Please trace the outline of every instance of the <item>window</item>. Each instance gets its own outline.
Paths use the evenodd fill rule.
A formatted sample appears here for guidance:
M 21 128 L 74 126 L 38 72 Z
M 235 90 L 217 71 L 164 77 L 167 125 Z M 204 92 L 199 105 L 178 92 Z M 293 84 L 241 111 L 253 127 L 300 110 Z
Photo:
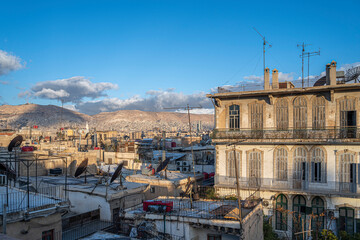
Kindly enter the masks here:
M 240 109 L 239 105 L 231 105 L 229 108 L 229 125 L 230 129 L 239 129 L 240 127 Z
M 221 235 L 210 235 L 210 233 L 207 237 L 208 240 L 221 240 Z
M 293 110 L 294 118 L 293 116 L 294 122 L 294 128 L 295 132 L 294 133 L 296 138 L 305 138 L 306 136 L 306 131 L 302 129 L 306 129 L 307 127 L 307 103 L 305 98 L 303 97 L 297 97 L 294 101 L 294 112 Z
M 256 187 L 260 186 L 261 176 L 261 165 L 262 159 L 261 152 L 257 151 L 254 150 L 254 151 L 249 152 L 248 155 L 249 177 L 249 185 L 252 187 Z
M 155 193 L 155 188 L 156 187 L 152 186 L 150 188 L 150 193 Z
M 284 148 L 279 148 L 275 150 L 275 165 L 274 163 L 275 169 L 276 179 L 278 180 L 282 180 L 286 181 L 287 179 L 287 170 L 288 154 L 287 150 Z
M 350 234 L 353 234 L 354 232 L 354 209 L 347 207 L 341 207 L 343 208 L 339 208 L 339 230 L 341 231 L 345 231 Z
M 312 211 L 313 217 L 311 222 L 312 224 L 312 229 L 316 232 L 321 232 L 321 231 L 324 227 L 324 213 L 325 215 L 324 201 L 319 197 L 315 197 L 312 201 Z
M 324 129 L 325 127 L 325 99 L 322 97 L 320 96 L 316 96 L 318 97 L 315 97 L 312 104 L 313 110 L 312 108 L 313 114 L 313 129 Z
M 276 230 L 281 230 L 286 231 L 287 229 L 287 211 L 288 207 L 287 204 L 288 204 L 286 196 L 282 194 L 280 194 L 276 199 L 276 204 L 275 208 L 276 214 L 275 216 L 276 226 L 275 225 Z
M 340 177 L 339 181 L 340 181 L 341 190 L 346 191 L 352 191 L 356 190 L 356 171 L 355 154 L 350 152 L 345 152 L 339 155 L 339 165 Z
M 234 151 L 229 151 L 227 154 L 228 159 L 227 163 L 228 171 L 228 176 L 231 177 L 236 177 L 236 169 L 235 164 Z M 240 177 L 241 171 L 241 156 L 240 152 L 236 151 L 236 156 L 238 172 L 238 177 Z
M 289 121 L 288 120 L 288 104 L 286 99 L 279 99 L 276 105 L 276 122 L 277 130 L 288 130 Z
M 293 233 L 301 232 L 302 230 L 302 225 L 303 219 L 305 223 L 306 221 L 306 201 L 304 197 L 300 195 L 298 195 L 294 197 L 293 202 Z
M 303 147 L 299 147 L 295 149 L 294 154 L 294 164 L 293 168 L 294 168 L 293 176 L 294 180 L 298 180 L 299 181 L 304 180 L 302 181 L 306 180 L 306 169 L 307 153 L 306 149 Z
M 346 98 L 340 101 L 339 100 L 340 117 L 341 137 L 346 138 L 352 138 L 356 137 L 356 114 L 355 103 L 355 99 L 348 99 Z
M 250 105 L 251 119 L 251 129 L 254 130 L 262 130 L 263 128 L 263 105 L 259 103 L 254 103 Z
M 326 182 L 326 170 L 325 155 L 324 151 L 320 148 L 316 148 L 312 151 L 311 166 L 311 170 L 312 182 L 322 182 L 322 183 Z
M 42 240 L 54 240 L 54 229 L 53 229 L 46 231 L 42 232 Z

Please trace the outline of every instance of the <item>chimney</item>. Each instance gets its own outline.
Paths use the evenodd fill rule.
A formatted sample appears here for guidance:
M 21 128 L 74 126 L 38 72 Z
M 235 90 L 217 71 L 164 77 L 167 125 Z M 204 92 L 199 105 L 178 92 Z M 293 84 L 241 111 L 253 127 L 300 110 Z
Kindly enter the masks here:
M 270 77 L 269 68 L 265 68 L 264 73 L 264 90 L 269 90 L 270 88 Z
M 336 85 L 336 64 L 338 64 L 334 61 L 330 62 L 332 63 L 326 65 L 326 85 Z
M 278 71 L 277 69 L 273 69 L 272 74 L 272 88 L 274 89 L 278 89 L 279 87 L 278 75 Z

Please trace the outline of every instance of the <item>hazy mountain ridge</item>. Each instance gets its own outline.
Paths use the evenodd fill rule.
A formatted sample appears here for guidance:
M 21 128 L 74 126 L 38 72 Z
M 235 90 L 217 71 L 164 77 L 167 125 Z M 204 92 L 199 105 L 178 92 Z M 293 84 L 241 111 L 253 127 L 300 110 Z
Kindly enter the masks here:
M 162 130 L 169 131 L 173 128 L 187 130 L 188 128 L 188 115 L 183 113 L 165 112 L 147 112 L 136 110 L 122 110 L 114 112 L 104 112 L 91 116 L 67 109 L 52 105 L 25 104 L 16 106 L 8 105 L 4 105 L 0 106 L 0 127 L 3 128 L 9 127 L 17 129 L 26 126 L 38 125 L 42 128 L 49 129 L 59 128 L 60 126 L 69 127 L 84 127 L 87 121 L 90 127 L 95 127 L 99 130 L 105 130 L 112 129 L 122 131 L 133 131 L 150 130 L 157 128 Z M 212 129 L 214 122 L 214 116 L 209 114 L 191 114 L 191 121 L 193 125 L 201 121 L 203 129 Z

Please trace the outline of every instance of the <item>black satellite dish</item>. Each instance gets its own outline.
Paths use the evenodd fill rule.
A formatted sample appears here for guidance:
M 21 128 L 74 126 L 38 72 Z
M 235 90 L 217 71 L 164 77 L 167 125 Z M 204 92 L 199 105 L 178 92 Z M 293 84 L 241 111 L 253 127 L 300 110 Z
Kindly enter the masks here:
M 122 161 L 118 166 L 113 175 L 110 181 L 111 184 L 120 174 L 122 169 L 122 168 L 124 164 Z
M 0 172 L 7 172 L 9 178 L 14 179 L 16 178 L 16 172 L 10 168 L 7 164 L 3 163 L 0 163 Z
M 8 151 L 11 152 L 12 152 L 13 148 L 15 147 L 19 147 L 21 144 L 23 140 L 23 137 L 20 135 L 17 136 L 13 139 L 12 140 L 8 146 Z
M 159 172 L 165 169 L 165 168 L 168 164 L 170 160 L 170 158 L 167 158 L 165 161 L 161 162 L 161 164 L 157 167 L 156 172 Z
M 77 177 L 79 176 L 86 171 L 88 164 L 88 159 L 86 159 L 82 161 L 78 167 L 75 172 L 75 175 L 73 176 Z

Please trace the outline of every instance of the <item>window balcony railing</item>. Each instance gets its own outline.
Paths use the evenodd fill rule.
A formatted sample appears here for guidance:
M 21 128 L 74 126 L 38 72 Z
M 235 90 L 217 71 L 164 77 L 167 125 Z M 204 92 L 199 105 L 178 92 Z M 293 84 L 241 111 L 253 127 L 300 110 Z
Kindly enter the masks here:
M 342 128 L 335 128 L 313 129 L 288 129 L 284 130 L 274 129 L 269 128 L 260 130 L 246 129 L 238 129 L 220 128 L 214 129 L 212 137 L 215 139 L 318 139 L 322 140 L 335 139 L 354 139 L 360 138 L 360 128 L 352 127 L 344 127 Z
M 248 178 L 240 177 L 239 180 L 240 189 L 266 190 L 273 191 L 289 192 L 288 191 L 294 192 L 314 194 L 322 194 L 339 195 L 353 197 L 360 197 L 360 184 L 353 182 L 338 182 L 334 181 L 320 182 L 314 182 L 307 180 L 298 180 L 294 179 L 280 180 L 272 178 L 260 178 L 252 177 Z M 236 190 L 236 177 L 220 176 L 215 176 L 215 187 L 232 188 Z

